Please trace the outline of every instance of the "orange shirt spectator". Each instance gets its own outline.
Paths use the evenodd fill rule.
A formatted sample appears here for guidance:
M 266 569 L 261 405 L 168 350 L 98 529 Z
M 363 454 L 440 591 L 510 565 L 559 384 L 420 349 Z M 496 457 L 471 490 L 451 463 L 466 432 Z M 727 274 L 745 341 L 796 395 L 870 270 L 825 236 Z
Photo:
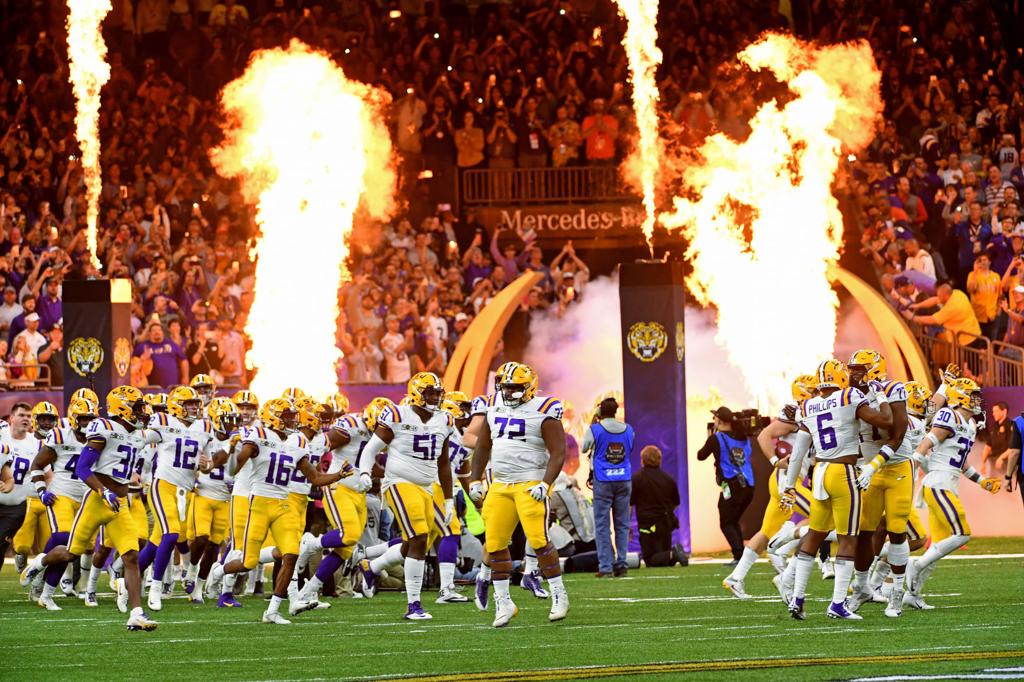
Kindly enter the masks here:
M 593 101 L 593 113 L 583 120 L 582 131 L 585 142 L 586 157 L 588 161 L 600 163 L 612 163 L 615 153 L 615 141 L 618 135 L 618 122 L 614 117 L 605 113 L 605 101 L 599 98 Z

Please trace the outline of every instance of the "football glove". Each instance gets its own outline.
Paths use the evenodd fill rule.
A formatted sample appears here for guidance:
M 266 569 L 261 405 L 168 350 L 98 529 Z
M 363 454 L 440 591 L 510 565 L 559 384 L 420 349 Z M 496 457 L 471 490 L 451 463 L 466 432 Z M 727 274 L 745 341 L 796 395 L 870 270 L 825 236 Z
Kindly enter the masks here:
M 880 402 L 888 402 L 888 398 L 885 394 L 885 386 L 880 382 L 876 380 L 872 380 L 868 382 L 869 394 Z
M 355 468 L 354 468 L 349 461 L 345 461 L 339 471 L 341 474 L 341 478 L 347 478 L 355 474 L 356 472 Z
M 1002 484 L 1000 480 L 996 478 L 985 478 L 979 484 L 982 488 L 989 492 L 994 494 L 999 492 L 1002 488 Z
M 942 372 L 942 379 L 945 384 L 949 384 L 960 377 L 961 371 L 958 365 L 954 363 L 949 363 Z
M 104 490 L 103 494 L 103 498 L 112 511 L 119 512 L 120 504 L 118 496 L 112 490 Z
M 49 507 L 53 505 L 57 500 L 57 496 L 53 493 L 47 490 L 43 490 L 40 495 L 39 498 L 43 505 Z
M 473 502 L 478 503 L 482 501 L 485 495 L 483 483 L 480 481 L 471 481 L 469 489 L 469 496 Z
M 544 500 L 547 498 L 549 489 L 549 484 L 543 481 L 542 481 L 529 489 L 530 496 L 535 500 L 539 502 Z
M 444 505 L 444 525 L 446 526 L 450 525 L 453 517 L 454 511 L 454 498 L 446 498 Z
M 372 475 L 368 472 L 361 472 L 359 475 L 359 479 L 356 486 L 356 490 L 361 493 L 369 491 L 372 487 Z
M 870 482 L 877 470 L 871 463 L 861 466 L 859 475 L 857 479 L 857 485 L 860 490 L 865 490 L 870 486 Z
M 796 497 L 796 493 L 794 489 L 788 489 L 781 493 L 779 501 L 779 508 L 783 511 L 791 511 L 795 505 Z

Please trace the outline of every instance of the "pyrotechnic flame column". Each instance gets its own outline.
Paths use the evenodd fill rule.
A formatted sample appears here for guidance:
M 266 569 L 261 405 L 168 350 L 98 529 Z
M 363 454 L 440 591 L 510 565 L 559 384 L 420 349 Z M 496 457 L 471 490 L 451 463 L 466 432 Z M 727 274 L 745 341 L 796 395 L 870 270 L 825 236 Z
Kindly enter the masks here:
M 102 405 L 106 395 L 112 388 L 129 383 L 132 352 L 131 308 L 132 294 L 131 281 L 127 279 L 67 280 L 63 283 L 64 358 L 64 396 L 66 405 L 75 389 L 90 388 L 97 393 Z
M 681 503 L 677 511 L 679 525 L 674 534 L 674 541 L 681 543 L 688 554 L 692 550 L 689 517 L 685 379 L 684 278 L 682 262 L 658 262 L 621 263 L 619 271 L 625 419 L 635 428 L 636 438 L 632 463 L 634 472 L 641 470 L 640 453 L 645 445 L 656 445 L 663 453 L 662 468 L 677 481 Z

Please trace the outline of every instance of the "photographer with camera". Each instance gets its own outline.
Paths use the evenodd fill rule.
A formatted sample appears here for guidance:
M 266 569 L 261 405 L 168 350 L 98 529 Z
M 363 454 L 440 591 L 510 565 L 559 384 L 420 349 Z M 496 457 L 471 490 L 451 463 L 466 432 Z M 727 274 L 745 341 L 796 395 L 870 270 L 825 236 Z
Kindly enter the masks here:
M 734 561 L 727 565 L 736 566 L 744 550 L 743 534 L 740 525 L 740 519 L 752 500 L 754 491 L 754 476 L 751 462 L 752 444 L 742 421 L 728 408 L 723 406 L 712 412 L 714 419 L 708 438 L 698 452 L 698 460 L 702 461 L 714 455 L 716 468 L 716 482 L 721 488 L 718 504 L 721 530 L 730 546 Z
M 635 436 L 633 428 L 628 424 L 615 418 L 619 406 L 614 397 L 607 397 L 600 402 L 595 420 L 585 433 L 581 449 L 585 453 L 590 453 L 591 472 L 587 482 L 594 490 L 593 508 L 594 512 L 595 536 L 598 558 L 598 577 L 621 577 L 627 574 L 627 555 L 630 517 L 630 504 L 632 480 L 631 457 Z M 614 525 L 615 541 L 613 549 L 611 531 Z

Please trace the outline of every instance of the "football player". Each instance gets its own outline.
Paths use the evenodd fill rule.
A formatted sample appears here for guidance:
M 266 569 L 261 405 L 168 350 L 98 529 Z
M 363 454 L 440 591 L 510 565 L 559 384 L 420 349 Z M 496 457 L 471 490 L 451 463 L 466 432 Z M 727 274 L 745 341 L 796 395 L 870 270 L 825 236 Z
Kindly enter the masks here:
M 436 548 L 440 587 L 436 603 L 464 603 L 470 600 L 455 590 L 454 580 L 456 565 L 461 544 L 462 526 L 457 513 L 453 513 L 448 523 L 444 523 L 443 509 L 445 501 L 442 485 L 438 479 L 433 485 L 434 511 L 434 527 L 428 540 L 428 546 L 433 546 L 435 540 L 439 540 Z M 449 394 L 442 403 L 442 410 L 452 417 L 454 427 L 449 442 L 449 456 L 453 486 L 453 499 L 457 500 L 462 486 L 467 486 L 470 473 L 470 456 L 473 452 L 465 447 L 462 441 L 462 431 L 469 425 L 470 417 L 457 400 L 465 398 L 464 394 Z M 460 400 L 464 405 L 468 400 Z M 457 480 L 461 486 L 454 485 Z
M 259 415 L 263 425 L 245 430 L 233 472 L 236 477 L 241 469 L 250 463 L 251 499 L 241 550 L 242 558 L 234 558 L 221 568 L 215 566 L 213 578 L 226 580 L 220 601 L 234 601 L 229 576 L 258 567 L 261 548 L 268 535 L 272 536 L 282 560 L 282 566 L 274 587 L 274 593 L 262 618 L 263 623 L 290 624 L 279 612 L 280 605 L 286 598 L 299 548 L 300 529 L 288 501 L 293 469 L 298 468 L 312 485 L 326 486 L 352 474 L 351 469 L 328 475 L 318 472 L 302 452 L 308 445 L 304 437 L 298 437 L 294 446 L 287 443 L 296 428 L 297 412 L 293 404 L 286 399 L 271 399 L 264 404 Z M 315 605 L 303 602 L 295 602 L 290 605 L 290 612 L 295 615 Z
M 150 415 L 141 391 L 131 386 L 121 386 L 112 390 L 106 397 L 107 419 L 93 419 L 85 430 L 87 442 L 76 462 L 75 475 L 88 486 L 70 530 L 70 545 L 56 547 L 40 560 L 35 559 L 21 579 L 26 583 L 33 578 L 32 572 L 42 570 L 45 566 L 74 560 L 91 547 L 98 529 L 102 527 L 108 538 L 121 555 L 126 576 L 118 581 L 118 589 L 126 590 L 131 607 L 127 627 L 129 631 L 155 629 L 158 624 L 146 615 L 141 606 L 141 580 L 138 566 L 136 528 L 129 510 L 128 483 L 134 471 L 134 458 L 143 442 L 138 431 L 144 427 Z
M 46 523 L 45 510 L 37 498 L 31 498 L 32 486 L 28 478 L 31 463 L 38 452 L 41 441 L 32 433 L 33 407 L 23 401 L 12 405 L 9 428 L 3 430 L 2 438 L 10 449 L 10 465 L 15 486 L 12 492 L 4 496 L 2 503 L 8 505 L 15 505 L 25 502 L 26 512 L 11 542 L 14 553 L 15 570 L 21 572 L 25 568 L 31 548 L 31 541 L 25 546 L 27 540 L 34 540 L 37 529 Z M 29 598 L 34 601 L 40 595 L 30 592 Z M 6 543 L 0 548 L 6 552 Z M 48 530 L 44 528 L 44 533 L 48 536 Z
M 565 618 L 569 608 L 568 596 L 562 580 L 558 554 L 547 534 L 549 491 L 563 464 L 565 447 L 561 402 L 554 398 L 537 396 L 538 377 L 528 365 L 516 364 L 499 377 L 501 404 L 488 405 L 486 423 L 482 425 L 473 456 L 470 496 L 475 501 L 483 501 L 487 551 L 490 559 L 496 602 L 495 627 L 505 627 L 518 612 L 509 592 L 509 578 L 512 566 L 508 545 L 517 524 L 521 523 L 529 543 L 535 548 L 539 565 L 552 590 L 552 604 L 548 620 L 557 621 Z M 482 478 L 487 462 L 491 462 L 492 482 L 485 494 Z
M 998 478 L 985 478 L 966 461 L 978 431 L 974 420 L 980 418 L 983 413 L 981 388 L 972 379 L 958 378 L 946 385 L 945 406 L 937 412 L 929 432 L 917 447 L 914 458 L 926 473 L 923 482 L 923 494 L 929 510 L 929 525 L 936 539 L 920 559 L 911 562 L 907 572 L 907 592 L 905 603 L 920 598 L 923 586 L 933 571 L 937 562 L 966 544 L 970 538 L 970 527 L 958 494 L 961 474 L 994 495 L 1002 488 Z
M 775 469 L 769 479 L 770 500 L 765 510 L 761 528 L 748 542 L 742 556 L 730 575 L 723 580 L 723 586 L 740 599 L 750 599 L 751 595 L 745 592 L 744 579 L 760 554 L 767 549 L 768 542 L 782 527 L 792 514 L 780 506 L 779 483 L 785 480 L 785 472 L 798 429 L 795 416 L 802 403 L 816 393 L 815 377 L 811 375 L 800 375 L 791 384 L 792 402 L 785 405 L 777 418 L 757 435 L 758 443 L 763 453 L 775 452 L 768 459 Z M 810 505 L 810 492 L 803 484 L 801 475 L 796 483 L 795 507 L 805 516 L 809 515 Z M 782 559 L 775 554 L 768 554 L 776 571 L 781 572 L 784 567 Z
M 13 453 L 20 461 L 26 459 L 30 463 L 34 460 L 47 436 L 55 427 L 60 418 L 56 406 L 46 401 L 41 401 L 31 408 L 28 432 L 20 436 L 20 420 L 13 420 L 13 427 L 8 433 L 8 442 Z M 47 507 L 39 497 L 30 494 L 27 498 L 25 517 L 19 529 L 13 538 L 12 543 L 16 566 L 23 570 L 34 547 L 43 548 L 49 539 L 51 528 L 47 512 Z M 23 471 L 22 476 L 24 487 L 31 487 L 25 475 Z
M 96 406 L 87 400 L 73 398 L 68 406 L 67 427 L 57 426 L 50 430 L 32 464 L 30 477 L 38 498 L 45 509 L 51 535 L 44 548 L 43 555 L 58 546 L 68 546 L 72 524 L 88 487 L 74 474 L 78 456 L 86 442 L 85 431 L 89 423 L 98 416 Z M 38 604 L 48 610 L 62 610 L 53 601 L 53 594 L 67 567 L 56 563 L 45 571 L 45 581 Z M 85 605 L 96 606 L 95 589 L 94 585 L 92 591 L 86 594 Z M 53 472 L 51 480 L 47 485 L 44 471 L 49 466 Z
M 858 486 L 862 489 L 860 529 L 858 537 L 852 593 L 846 604 L 850 611 L 856 612 L 862 604 L 872 600 L 873 592 L 868 583 L 870 568 L 876 555 L 873 538 L 884 514 L 890 542 L 888 557 L 894 577 L 894 591 L 899 593 L 897 601 L 890 601 L 884 613 L 889 617 L 899 617 L 902 610 L 903 578 L 910 553 L 906 528 L 912 506 L 914 489 L 911 459 L 914 446 L 905 438 L 909 427 L 907 409 L 907 393 L 902 382 L 887 379 L 885 358 L 875 350 L 865 349 L 854 352 L 848 365 L 851 385 L 866 393 L 871 407 L 877 409 L 879 404 L 879 394 L 883 394 L 891 410 L 892 426 L 884 431 L 871 424 L 862 421 L 860 433 L 862 465 L 858 477 Z M 868 382 L 876 382 L 880 386 L 873 397 Z
M 202 407 L 204 411 L 208 408 L 214 397 L 216 386 L 215 382 L 211 376 L 201 373 L 194 376 L 188 385 L 195 390 L 199 396 L 202 402 Z
M 815 452 L 808 531 L 797 554 L 793 595 L 789 609 L 793 618 L 803 620 L 806 586 L 813 567 L 814 557 L 827 533 L 835 528 L 839 546 L 832 600 L 825 614 L 833 618 L 860 620 L 860 616 L 850 611 L 845 603 L 854 568 L 853 564 L 860 521 L 860 490 L 857 486 L 856 462 L 859 456 L 859 440 L 860 420 L 881 428 L 891 427 L 892 414 L 880 385 L 872 381 L 870 389 L 879 396 L 880 410 L 872 409 L 862 391 L 849 386 L 849 374 L 842 362 L 831 358 L 820 364 L 817 371 L 818 395 L 804 401 L 798 419 L 800 428 L 787 470 L 787 477 L 782 500 L 784 507 L 791 508 L 796 499 L 796 484 L 803 461 L 813 441 Z
M 170 563 L 179 540 L 185 541 L 184 527 L 179 514 L 179 489 L 187 493 L 194 489 L 199 468 L 202 445 L 212 437 L 212 426 L 205 420 L 199 420 L 203 402 L 196 390 L 188 386 L 178 386 L 168 394 L 166 414 L 153 414 L 144 435 L 147 443 L 155 443 L 157 447 L 156 471 L 150 493 L 150 499 L 155 521 L 149 544 L 139 554 L 139 568 L 143 571 L 152 564 L 152 579 L 148 599 L 149 608 L 158 612 L 162 607 L 163 577 Z M 186 554 L 188 549 L 186 544 L 181 553 Z
M 367 492 L 372 484 L 371 470 L 378 454 L 387 446 L 388 450 L 382 492 L 398 522 L 403 538 L 402 553 L 405 558 L 405 580 L 408 606 L 404 618 L 412 620 L 427 620 L 433 617 L 422 608 L 420 601 L 428 537 L 434 513 L 433 482 L 440 479 L 443 496 L 443 521 L 448 525 L 454 513 L 449 455 L 449 440 L 454 426 L 452 417 L 440 409 L 445 393 L 439 378 L 433 373 L 422 372 L 413 376 L 408 383 L 406 398 L 409 404 L 383 409 L 373 436 L 367 445 L 360 460 L 360 490 Z

